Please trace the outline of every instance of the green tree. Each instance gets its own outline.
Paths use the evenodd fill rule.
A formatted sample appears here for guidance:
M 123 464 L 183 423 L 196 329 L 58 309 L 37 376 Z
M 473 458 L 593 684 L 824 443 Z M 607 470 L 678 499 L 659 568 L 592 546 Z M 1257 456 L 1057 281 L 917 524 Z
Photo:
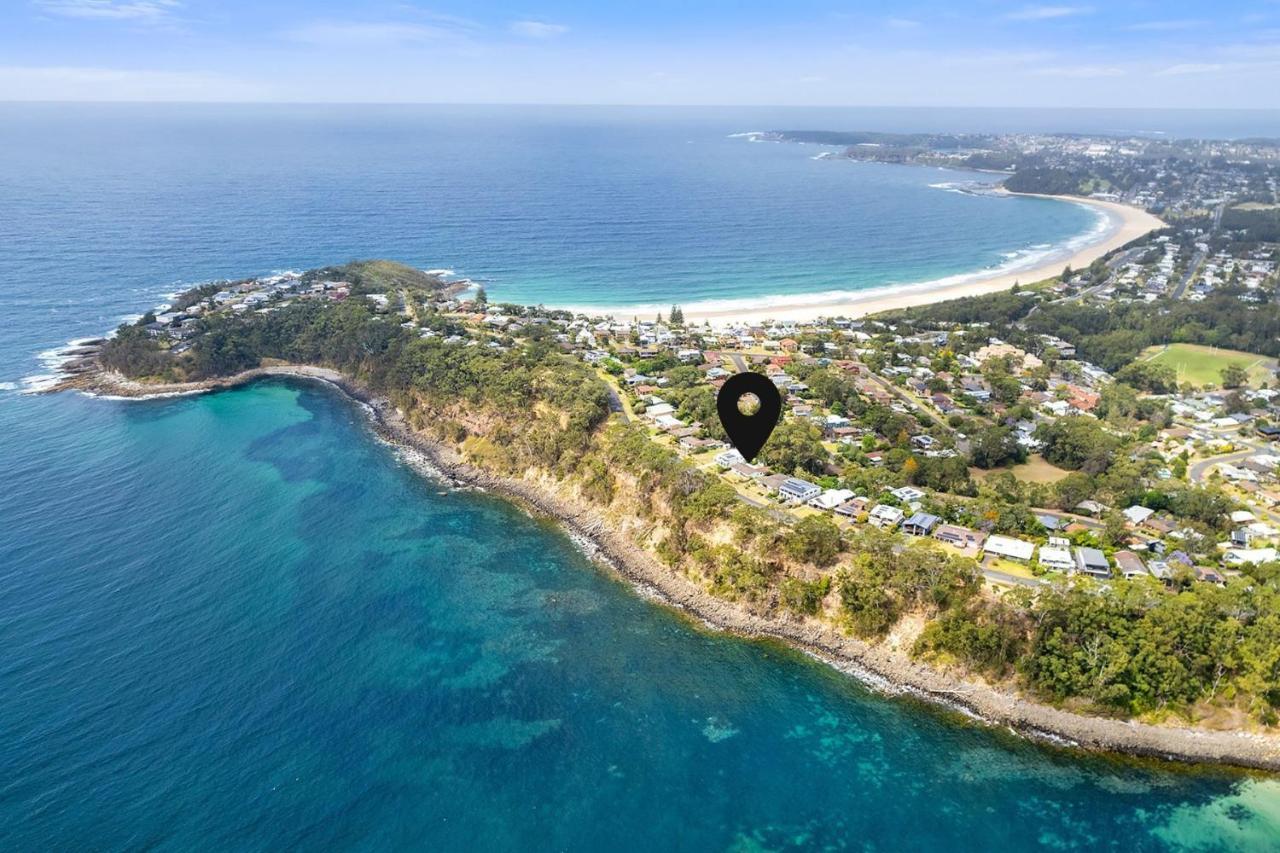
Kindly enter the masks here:
M 1035 436 L 1044 443 L 1042 453 L 1047 460 L 1061 467 L 1093 474 L 1107 469 L 1119 444 L 1118 439 L 1104 429 L 1095 419 L 1082 416 L 1062 417 L 1050 423 L 1041 424 L 1037 429 Z
M 784 549 L 794 559 L 809 562 L 821 567 L 834 563 L 842 547 L 840 530 L 831 520 L 823 516 L 808 516 L 796 523 L 787 533 L 784 540 Z
M 821 434 L 816 425 L 807 419 L 787 418 L 776 428 L 761 452 L 761 459 L 773 468 L 783 473 L 821 474 L 824 469 L 829 455 L 821 443 Z
M 813 581 L 807 581 L 793 577 L 784 578 L 779 585 L 780 599 L 784 607 L 795 612 L 807 615 L 816 615 L 821 608 L 822 601 L 829 592 L 831 580 L 828 575 Z
M 1247 384 L 1249 378 L 1248 373 L 1245 367 L 1238 363 L 1233 362 L 1221 369 L 1220 374 L 1223 387 L 1229 389 L 1239 388 Z
M 1024 462 L 1026 457 L 1025 449 L 1019 444 L 1012 430 L 1001 426 L 993 426 L 981 430 L 972 437 L 970 451 L 972 464 L 979 468 L 988 469 Z

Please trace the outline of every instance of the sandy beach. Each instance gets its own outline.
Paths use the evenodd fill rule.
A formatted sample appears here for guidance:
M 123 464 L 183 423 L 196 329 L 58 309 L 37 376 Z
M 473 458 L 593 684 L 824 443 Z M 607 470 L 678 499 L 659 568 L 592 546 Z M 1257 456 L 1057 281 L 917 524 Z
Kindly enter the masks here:
M 683 309 L 687 320 L 723 325 L 779 320 L 803 321 L 835 316 L 858 317 L 885 311 L 934 303 L 956 298 L 986 294 L 1008 289 L 1018 282 L 1028 284 L 1056 276 L 1069 264 L 1074 270 L 1086 267 L 1098 258 L 1152 231 L 1167 227 L 1163 221 L 1146 211 L 1125 204 L 1068 196 L 1038 196 L 1085 205 L 1106 212 L 1111 224 L 1091 243 L 1081 247 L 1069 257 L 1060 257 L 1031 268 L 1003 272 L 994 270 L 990 276 L 980 276 L 950 284 L 903 285 L 869 289 L 838 300 L 823 302 L 772 303 L 755 307 L 715 310 Z M 636 312 L 623 308 L 611 313 L 621 317 L 630 317 Z

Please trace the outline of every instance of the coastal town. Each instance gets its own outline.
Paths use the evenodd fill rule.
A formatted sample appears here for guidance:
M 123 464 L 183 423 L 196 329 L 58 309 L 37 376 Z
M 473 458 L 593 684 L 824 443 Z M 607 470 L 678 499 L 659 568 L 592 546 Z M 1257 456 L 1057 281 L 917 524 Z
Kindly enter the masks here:
M 191 349 L 209 315 L 276 311 L 294 301 L 362 299 L 371 309 L 448 346 L 508 350 L 544 338 L 588 364 L 609 384 L 616 416 L 645 425 L 654 439 L 730 485 L 743 503 L 768 509 L 789 524 L 811 516 L 827 517 L 844 529 L 870 525 L 905 537 L 926 537 L 981 561 L 987 582 L 1033 588 L 1068 577 L 1151 579 L 1170 588 L 1189 581 L 1221 584 L 1243 565 L 1273 562 L 1280 540 L 1280 387 L 1275 357 L 1180 343 L 1151 347 L 1130 364 L 1111 371 L 1082 357 L 1073 341 L 987 322 L 930 322 L 922 318 L 836 318 L 812 322 L 710 325 L 684 322 L 680 308 L 653 319 L 574 316 L 565 312 L 489 303 L 483 291 L 457 281 L 431 301 L 416 303 L 406 291 L 351 296 L 351 282 L 286 273 L 203 289 L 139 321 L 146 334 L 177 356 Z M 1034 311 L 1036 306 L 1193 303 L 1223 291 L 1243 309 L 1277 300 L 1280 245 L 1265 243 L 1222 244 L 1194 231 L 1184 236 L 1161 234 L 1096 266 L 1022 291 L 1016 297 Z M 783 424 L 756 464 L 750 464 L 727 442 L 714 416 L 714 396 L 729 375 L 748 369 L 764 374 L 786 399 Z M 1123 502 L 1098 501 L 1096 479 L 1123 459 L 1135 477 Z M 1206 494 L 1212 513 L 1179 514 L 1169 495 L 1194 489 Z M 1097 447 L 1114 445 L 1104 460 L 1080 458 L 1071 444 L 1082 437 Z M 1016 331 L 1021 345 L 1003 339 Z
M 778 131 L 753 135 L 759 140 L 824 146 L 823 158 L 934 167 L 1008 174 L 1003 186 L 1013 192 L 1071 195 L 1130 204 L 1164 217 L 1218 220 L 1232 204 L 1268 205 L 1280 201 L 1280 145 L 1269 139 L 1220 140 L 1168 138 L 1162 135 L 1038 134 L 902 134 L 814 131 Z

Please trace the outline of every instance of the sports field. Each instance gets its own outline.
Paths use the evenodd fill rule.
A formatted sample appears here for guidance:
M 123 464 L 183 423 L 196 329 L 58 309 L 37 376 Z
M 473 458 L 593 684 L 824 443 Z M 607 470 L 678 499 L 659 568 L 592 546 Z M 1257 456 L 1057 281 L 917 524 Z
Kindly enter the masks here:
M 1276 365 L 1275 359 L 1250 353 L 1199 345 L 1179 343 L 1148 348 L 1141 354 L 1140 359 L 1172 366 L 1177 372 L 1178 382 L 1188 382 L 1197 386 L 1221 386 L 1221 370 L 1234 362 L 1248 369 L 1250 385 L 1255 387 L 1272 378 Z

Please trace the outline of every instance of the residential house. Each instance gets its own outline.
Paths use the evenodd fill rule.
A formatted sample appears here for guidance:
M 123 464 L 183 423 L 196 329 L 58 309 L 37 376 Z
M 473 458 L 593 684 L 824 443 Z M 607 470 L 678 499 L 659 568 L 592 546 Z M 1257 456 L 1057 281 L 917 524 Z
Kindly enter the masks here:
M 715 464 L 724 468 L 732 468 L 735 464 L 743 463 L 745 459 L 738 450 L 731 448 L 720 453 L 714 459 Z
M 1128 522 L 1135 526 L 1140 525 L 1153 515 L 1154 511 L 1148 508 L 1135 505 L 1129 507 L 1121 512 Z
M 1050 537 L 1048 543 L 1040 548 L 1038 560 L 1041 566 L 1047 569 L 1065 572 L 1069 572 L 1075 568 L 1075 562 L 1070 550 L 1069 540 L 1058 537 Z
M 843 504 L 854 496 L 853 490 L 845 489 L 829 489 L 824 491 L 819 495 L 809 500 L 808 504 L 814 508 L 831 511 Z
M 869 512 L 869 521 L 883 529 L 893 529 L 903 520 L 904 514 L 901 509 L 887 504 L 878 504 Z
M 956 525 L 945 524 L 937 527 L 933 535 L 933 539 L 974 554 L 980 551 L 987 537 L 987 533 Z
M 903 531 L 909 534 L 919 536 L 928 536 L 941 521 L 938 516 L 922 512 L 916 512 L 903 522 Z
M 1248 564 L 1261 564 L 1274 561 L 1277 556 L 1277 549 L 1272 547 L 1250 549 L 1238 548 L 1229 549 L 1224 553 L 1223 560 L 1225 564 L 1233 566 Z
M 985 541 L 984 552 L 991 555 L 1020 562 L 1030 562 L 1035 552 L 1035 543 L 1002 535 L 992 535 Z
M 870 504 L 870 499 L 860 496 L 852 499 L 836 507 L 834 511 L 836 514 L 853 519 L 857 519 L 862 513 L 866 512 Z
M 1166 536 L 1174 531 L 1177 526 L 1173 519 L 1166 517 L 1153 515 L 1144 520 L 1138 527 L 1156 536 Z
M 792 477 L 784 480 L 778 488 L 778 495 L 781 500 L 797 503 L 804 503 L 809 501 L 821 494 L 823 490 L 819 486 L 804 480 Z
M 1125 579 L 1131 580 L 1138 577 L 1146 577 L 1151 576 L 1146 566 L 1138 555 L 1130 551 L 1119 551 L 1114 554 L 1116 565 Z
M 1212 568 L 1208 567 L 1195 567 L 1195 573 L 1196 579 L 1204 582 L 1211 583 L 1221 586 L 1225 586 L 1225 580 L 1222 575 Z
M 1098 578 L 1109 578 L 1111 574 L 1110 564 L 1105 554 L 1098 549 L 1086 547 L 1076 547 L 1075 554 L 1076 571 Z
M 910 503 L 921 499 L 925 496 L 925 492 L 910 486 L 905 486 L 892 490 L 890 493 L 903 502 Z

